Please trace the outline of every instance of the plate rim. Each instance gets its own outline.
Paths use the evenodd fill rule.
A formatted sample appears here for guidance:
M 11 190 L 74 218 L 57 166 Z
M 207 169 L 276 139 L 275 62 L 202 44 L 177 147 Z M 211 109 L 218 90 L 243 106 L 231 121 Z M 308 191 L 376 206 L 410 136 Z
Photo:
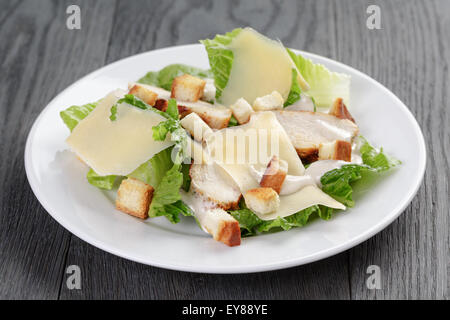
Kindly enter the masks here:
M 324 60 L 331 63 L 351 70 L 363 78 L 372 82 L 393 99 L 399 107 L 403 108 L 409 119 L 418 138 L 419 152 L 419 178 L 416 184 L 409 194 L 406 200 L 396 206 L 391 213 L 367 230 L 352 239 L 341 244 L 306 256 L 292 258 L 275 262 L 256 265 L 231 267 L 212 266 L 196 267 L 170 263 L 152 262 L 132 256 L 105 243 L 85 233 L 81 229 L 73 228 L 59 214 L 53 214 L 52 206 L 39 191 L 36 178 L 33 174 L 33 165 L 31 154 L 33 138 L 41 120 L 49 110 L 49 106 L 60 96 L 81 82 L 113 67 L 118 64 L 149 53 L 160 52 L 167 50 L 181 50 L 188 47 L 204 47 L 200 44 L 187 44 L 151 50 L 120 59 L 97 69 L 85 75 L 61 91 L 47 103 L 33 123 L 26 140 L 24 155 L 25 170 L 28 182 L 35 196 L 47 213 L 69 232 L 91 245 L 109 253 L 125 259 L 147 265 L 170 270 L 198 273 L 221 274 L 239 274 L 270 271 L 284 269 L 311 263 L 336 255 L 356 246 L 372 237 L 383 230 L 400 216 L 416 195 L 423 182 L 427 159 L 427 151 L 423 133 L 416 119 L 404 103 L 391 91 L 379 82 L 368 75 L 350 66 L 335 60 L 316 54 L 301 50 L 291 49 L 296 53 L 304 54 L 314 59 Z

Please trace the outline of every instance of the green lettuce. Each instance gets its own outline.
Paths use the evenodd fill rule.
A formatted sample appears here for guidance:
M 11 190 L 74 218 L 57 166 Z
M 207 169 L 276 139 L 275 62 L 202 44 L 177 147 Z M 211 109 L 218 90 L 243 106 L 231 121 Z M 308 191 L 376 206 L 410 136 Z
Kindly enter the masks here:
M 204 45 L 208 55 L 211 68 L 213 74 L 216 88 L 216 99 L 219 100 L 225 87 L 226 87 L 231 71 L 234 57 L 233 52 L 228 48 L 232 41 L 242 30 L 241 28 L 237 28 L 230 32 L 229 32 L 224 35 L 216 35 L 215 38 L 202 40 L 199 42 Z
M 293 69 L 292 70 L 292 82 L 290 91 L 288 97 L 284 103 L 284 107 L 286 107 L 293 104 L 298 101 L 301 97 L 301 95 L 302 91 L 298 82 L 298 74 L 297 70 Z
M 90 103 L 80 106 L 72 106 L 60 112 L 60 117 L 61 117 L 63 121 L 69 129 L 71 132 L 77 126 L 79 122 L 85 118 L 97 105 L 97 103 Z
M 384 153 L 381 147 L 379 151 L 369 143 L 364 137 L 360 136 L 356 141 L 359 147 L 359 151 L 364 165 L 351 164 L 342 166 L 341 168 L 332 170 L 324 174 L 321 178 L 322 190 L 329 195 L 338 201 L 349 207 L 353 207 L 355 203 L 353 199 L 353 189 L 352 184 L 357 181 L 367 177 L 367 178 L 375 176 L 392 168 L 402 163 L 400 161 L 389 156 Z
M 168 66 L 167 66 L 159 71 L 153 71 L 149 72 L 142 78 L 138 80 L 138 84 L 139 83 L 160 87 L 166 90 L 171 90 L 172 83 L 175 77 L 180 76 L 184 74 L 190 74 L 190 75 L 202 78 L 213 78 L 213 74 L 210 70 L 206 70 L 182 64 L 173 64 Z
M 230 213 L 239 223 L 242 236 L 250 236 L 265 232 L 280 230 L 287 231 L 294 227 L 300 227 L 306 225 L 308 221 L 317 216 L 325 219 L 329 219 L 330 213 L 329 214 L 330 208 L 316 205 L 305 209 L 286 217 L 281 217 L 271 220 L 263 220 L 261 219 L 243 204 L 241 204 L 240 210 L 230 211 Z
M 361 155 L 364 164 L 374 169 L 378 172 L 386 171 L 396 166 L 401 164 L 401 161 L 391 157 L 383 152 L 383 147 L 378 150 L 369 143 L 363 136 L 359 136 L 356 141 L 359 147 L 359 151 Z
M 324 65 L 314 63 L 309 59 L 305 58 L 301 55 L 297 55 L 289 49 L 287 49 L 290 56 L 296 65 L 300 73 L 303 77 L 310 87 L 308 94 L 313 97 L 318 107 L 330 107 L 336 98 L 341 97 L 345 103 L 349 103 L 350 89 L 350 76 L 343 74 L 329 71 Z
M 193 215 L 186 205 L 182 204 L 181 199 L 180 190 L 182 187 L 186 188 L 188 181 L 186 177 L 186 167 L 182 163 L 186 156 L 187 141 L 188 137 L 186 132 L 181 126 L 179 119 L 179 112 L 176 100 L 170 99 L 168 103 L 168 107 L 166 111 L 167 120 L 160 123 L 153 127 L 153 138 L 157 141 L 162 141 L 166 139 L 168 133 L 170 133 L 171 140 L 175 143 L 171 155 L 172 167 L 166 171 L 160 182 L 155 189 L 149 211 L 149 217 L 164 216 L 173 223 L 179 223 L 179 213 L 188 216 Z
M 106 190 L 110 190 L 113 188 L 115 180 L 116 180 L 117 176 L 113 175 L 105 176 L 101 176 L 96 173 L 93 169 L 90 169 L 87 174 L 87 179 L 90 184 L 98 188 Z
M 351 184 L 363 178 L 364 174 L 367 174 L 371 172 L 375 172 L 376 170 L 367 166 L 365 166 L 350 164 L 352 165 L 345 165 L 338 169 L 333 170 L 326 173 L 321 177 L 322 190 L 336 200 L 342 203 L 348 207 L 353 207 L 355 203 L 352 197 L 353 193 L 353 188 Z
M 171 153 L 174 147 L 170 147 L 161 151 L 153 156 L 152 158 L 141 165 L 127 177 L 134 178 L 143 182 L 155 188 L 159 185 L 167 171 L 174 165 L 171 159 Z

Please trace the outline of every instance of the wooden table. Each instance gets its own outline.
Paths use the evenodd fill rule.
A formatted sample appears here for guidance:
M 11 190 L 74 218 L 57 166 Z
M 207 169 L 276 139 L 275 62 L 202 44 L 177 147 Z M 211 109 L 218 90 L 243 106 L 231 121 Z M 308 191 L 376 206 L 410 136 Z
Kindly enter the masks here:
M 450 135 L 449 77 L 450 57 L 450 1 L 356 1 L 352 0 L 336 1 L 140 1 L 102 0 L 94 1 L 0 0 L 0 276 L 0 298 L 59 299 L 121 298 L 128 299 L 358 299 L 449 299 L 449 191 L 448 187 Z M 280 271 L 243 275 L 207 275 L 170 271 L 134 263 L 101 251 L 72 235 L 50 217 L 35 198 L 26 179 L 23 159 L 26 137 L 34 120 L 50 100 L 67 86 L 93 70 L 124 57 L 158 48 L 190 43 L 248 24 L 271 37 L 278 37 L 284 44 L 338 60 L 370 75 L 395 93 L 410 109 L 420 124 L 426 139 L 428 154 L 427 169 L 423 183 L 416 197 L 399 218 L 383 231 L 355 248 L 316 263 Z M 81 9 L 81 30 L 68 30 L 66 26 L 66 7 L 77 3 Z M 80 266 L 82 273 L 82 290 L 68 290 L 66 268 L 74 264 Z M 366 286 L 368 265 L 378 265 L 381 269 L 381 290 L 369 290 Z M 366 9 L 372 3 L 381 7 L 381 29 L 368 30 Z

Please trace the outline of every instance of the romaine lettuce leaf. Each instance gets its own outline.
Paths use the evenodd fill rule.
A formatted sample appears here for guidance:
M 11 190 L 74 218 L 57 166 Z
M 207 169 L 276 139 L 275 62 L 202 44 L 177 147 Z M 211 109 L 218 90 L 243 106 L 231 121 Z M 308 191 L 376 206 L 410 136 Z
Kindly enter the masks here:
M 364 165 L 357 165 L 355 164 L 345 165 L 338 169 L 333 170 L 326 173 L 321 177 L 322 190 L 338 201 L 349 207 L 353 207 L 355 203 L 352 197 L 353 193 L 352 183 L 362 179 L 367 176 L 374 175 L 388 170 L 400 164 L 401 162 L 385 154 L 382 149 L 378 150 L 369 144 L 369 142 L 363 137 L 359 135 L 357 142 Z
M 335 199 L 343 204 L 348 207 L 353 207 L 355 204 L 352 198 L 353 190 L 351 183 L 355 182 L 363 177 L 363 174 L 371 171 L 373 172 L 376 170 L 369 167 L 358 165 L 350 164 L 352 165 L 345 165 L 338 169 L 333 170 L 326 173 L 321 177 L 322 191 L 323 191 Z
M 313 206 L 300 211 L 292 215 L 283 218 L 279 217 L 275 219 L 266 221 L 261 219 L 249 209 L 245 207 L 245 204 L 241 204 L 241 209 L 233 211 L 229 213 L 239 222 L 242 236 L 249 236 L 264 232 L 272 231 L 277 229 L 288 230 L 294 227 L 300 227 L 305 225 L 314 215 L 322 217 L 321 211 L 324 210 L 328 211 L 329 208 L 322 209 L 321 206 Z
M 95 103 L 91 103 L 80 106 L 72 106 L 60 112 L 60 116 L 70 131 L 72 131 L 80 121 L 84 119 L 97 105 L 96 101 Z
M 173 165 L 171 158 L 171 154 L 173 147 L 165 149 L 160 152 L 156 154 L 149 160 L 144 163 L 140 166 L 128 176 L 134 178 L 143 182 L 155 188 L 159 185 L 165 174 Z
M 142 78 L 138 80 L 139 83 L 156 86 L 163 88 L 167 90 L 171 90 L 172 83 L 174 78 L 181 75 L 186 74 L 202 78 L 213 78 L 213 75 L 211 71 L 198 68 L 182 64 L 174 64 L 167 66 L 159 71 L 155 71 L 149 72 Z
M 169 131 L 171 139 L 175 144 L 171 151 L 170 157 L 172 166 L 164 175 L 155 190 L 149 212 L 149 217 L 165 216 L 173 223 L 179 223 L 179 213 L 186 215 L 192 215 L 187 210 L 188 207 L 181 203 L 180 188 L 185 187 L 187 183 L 183 169 L 187 170 L 182 163 L 186 156 L 187 140 L 188 139 L 186 131 L 182 128 L 179 119 L 179 113 L 176 100 L 170 99 L 168 103 L 168 107 L 166 112 L 168 119 L 153 127 L 153 138 L 156 140 L 165 140 Z
M 288 52 L 303 77 L 310 87 L 308 94 L 313 97 L 318 107 L 330 107 L 336 98 L 340 97 L 343 98 L 344 102 L 348 104 L 350 95 L 350 76 L 348 75 L 329 71 L 324 65 L 314 63 L 310 60 L 287 49 Z
M 298 101 L 301 97 L 301 95 L 302 91 L 298 82 L 298 74 L 297 70 L 293 69 L 292 70 L 292 82 L 290 91 L 287 99 L 284 104 L 284 107 L 286 107 L 293 104 Z
M 364 164 L 369 166 L 379 172 L 385 171 L 402 163 L 400 161 L 391 157 L 383 152 L 383 147 L 379 151 L 368 142 L 363 136 L 359 136 L 356 141 L 359 147 L 359 151 L 361 155 Z
M 116 180 L 117 176 L 113 175 L 105 176 L 101 176 L 96 173 L 93 169 L 90 169 L 87 174 L 87 179 L 90 184 L 98 188 L 106 190 L 110 190 L 113 188 L 115 180 Z
M 179 222 L 179 217 L 176 211 L 172 210 L 166 210 L 171 207 L 169 206 L 181 200 L 180 189 L 182 185 L 183 181 L 183 175 L 180 170 L 181 168 L 181 164 L 174 164 L 172 168 L 167 171 L 163 177 L 159 185 L 155 189 L 149 211 L 149 217 L 165 216 L 173 223 Z
M 203 40 L 199 41 L 204 45 L 208 55 L 212 73 L 213 73 L 216 87 L 216 99 L 219 100 L 225 87 L 226 87 L 231 71 L 234 57 L 233 53 L 228 47 L 232 41 L 242 30 L 240 27 L 232 31 L 227 33 L 224 35 L 216 35 L 216 38 Z

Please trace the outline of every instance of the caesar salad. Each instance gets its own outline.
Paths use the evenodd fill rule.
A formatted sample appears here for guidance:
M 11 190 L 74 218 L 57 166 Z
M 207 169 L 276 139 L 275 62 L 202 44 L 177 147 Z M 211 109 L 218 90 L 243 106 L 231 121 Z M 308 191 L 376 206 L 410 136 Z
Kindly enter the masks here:
M 251 28 L 238 28 L 228 33 L 201 41 L 208 55 L 210 70 L 182 64 L 169 65 L 158 71 L 151 71 L 125 88 L 117 89 L 95 102 L 67 108 L 59 114 L 71 133 L 66 142 L 75 155 L 88 167 L 87 180 L 91 185 L 104 190 L 117 190 L 115 204 L 118 210 L 140 219 L 164 217 L 173 223 L 180 223 L 181 216 L 192 217 L 202 229 L 216 240 L 230 246 L 240 245 L 243 237 L 300 227 L 315 219 L 329 220 L 335 212 L 354 206 L 353 193 L 354 183 L 378 175 L 401 163 L 373 146 L 361 134 L 357 122 L 350 112 L 354 107 L 350 101 L 350 76 L 332 71 L 283 46 L 280 41 L 267 38 Z

